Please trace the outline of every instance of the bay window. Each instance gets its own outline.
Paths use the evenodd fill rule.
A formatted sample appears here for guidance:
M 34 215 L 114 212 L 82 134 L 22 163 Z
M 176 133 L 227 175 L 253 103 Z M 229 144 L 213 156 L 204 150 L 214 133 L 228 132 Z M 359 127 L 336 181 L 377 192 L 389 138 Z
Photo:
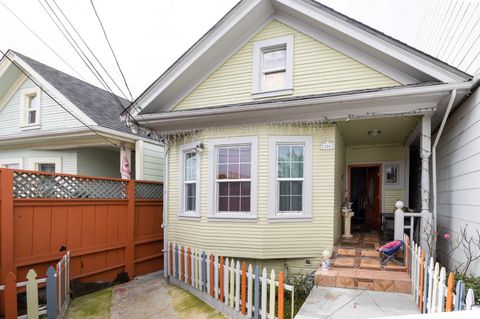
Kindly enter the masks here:
M 257 150 L 257 137 L 240 137 L 236 138 L 216 139 L 209 140 L 209 174 L 211 199 L 209 203 L 209 217 L 228 218 L 256 218 L 256 194 Z
M 269 209 L 269 218 L 299 218 L 311 216 L 311 178 L 312 174 L 311 167 L 312 142 L 310 136 L 275 136 L 270 138 L 269 145 L 270 158 Z
M 199 197 L 200 191 L 199 187 L 200 171 L 200 153 L 196 150 L 196 146 L 200 143 L 195 142 L 180 146 L 181 158 L 181 181 L 180 188 L 181 190 L 180 215 L 190 217 L 198 217 L 200 212 L 199 207 L 200 202 Z

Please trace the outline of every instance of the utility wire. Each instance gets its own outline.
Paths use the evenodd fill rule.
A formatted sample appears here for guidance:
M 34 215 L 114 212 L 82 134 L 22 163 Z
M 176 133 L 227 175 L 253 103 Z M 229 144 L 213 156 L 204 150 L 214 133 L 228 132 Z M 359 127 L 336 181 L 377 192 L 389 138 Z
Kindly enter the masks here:
M 4 58 L 8 59 L 11 63 L 29 79 L 44 93 L 50 98 L 64 110 L 77 120 L 83 125 L 98 136 L 102 138 L 112 145 L 116 148 L 119 146 L 113 142 L 106 137 L 102 135 L 78 117 L 72 112 L 65 107 L 54 97 L 31 77 L 32 76 L 28 73 L 14 61 L 4 52 L 0 49 L 0 53 L 3 55 L 2 59 Z
M 60 54 L 49 45 L 32 29 L 14 12 L 1 0 L 0 0 L 0 4 L 11 14 L 25 27 L 40 41 L 52 52 L 66 65 L 82 79 L 85 80 L 80 73 L 77 72 Z
M 63 24 L 48 2 L 46 0 L 45 2 L 57 19 L 58 23 L 48 10 L 42 3 L 40 0 L 39 2 L 44 10 L 57 27 L 62 34 L 81 59 L 82 61 L 107 91 L 123 110 L 124 109 L 123 104 L 117 96 L 113 94 L 111 89 L 108 84 L 101 75 L 92 63 L 72 36 L 68 30 Z
M 93 10 L 101 27 L 103 33 L 108 45 L 115 60 L 126 87 L 130 95 L 132 102 L 131 104 L 126 110 L 129 116 L 133 117 L 129 111 L 130 107 L 133 107 L 139 114 L 141 110 L 136 104 L 129 87 L 125 76 L 123 72 L 114 50 L 110 42 L 107 34 L 101 19 L 97 10 L 93 2 L 93 0 L 90 0 Z M 154 130 L 146 118 L 142 115 L 141 115 L 144 120 L 145 124 L 147 125 L 150 130 L 154 131 Z
M 437 52 L 435 54 L 437 57 L 443 45 L 446 41 L 446 37 L 445 40 L 444 37 L 444 36 L 447 32 L 447 36 L 451 29 L 449 26 L 451 20 L 456 9 L 458 4 L 458 0 L 455 3 L 455 5 L 452 10 L 451 13 L 446 21 L 445 26 L 439 38 L 438 39 L 438 43 L 437 47 L 435 51 Z M 460 7 L 459 9 L 456 13 L 455 18 L 457 17 L 460 10 Z M 444 40 L 444 42 L 442 42 L 443 38 Z M 448 33 L 447 31 L 448 28 Z
M 107 75 L 112 82 L 113 82 L 117 89 L 121 92 L 124 97 L 128 100 L 125 93 L 123 91 L 117 84 L 113 78 L 96 56 L 84 39 L 77 30 L 63 11 L 59 6 L 55 0 L 53 0 L 54 3 L 64 18 L 68 23 L 75 33 L 79 38 L 102 69 Z
M 456 25 L 454 32 L 453 31 L 451 39 L 454 39 L 461 24 L 461 21 L 463 21 L 464 18 L 471 4 L 471 2 L 469 2 L 467 6 L 460 19 L 460 20 L 457 20 L 457 16 L 454 21 L 459 21 Z M 450 32 L 447 34 L 447 38 L 445 40 L 444 44 L 448 42 L 447 46 L 445 47 L 445 51 L 443 51 L 443 44 L 442 46 L 439 53 L 439 57 L 440 57 L 443 59 L 446 55 L 447 51 L 449 47 L 452 42 L 447 41 L 449 36 Z M 463 6 L 464 2 L 463 1 L 460 9 L 459 12 Z
M 103 24 L 93 2 L 93 0 L 90 0 L 91 5 L 94 11 L 98 21 L 102 29 L 105 38 L 107 42 L 111 52 L 115 60 L 117 66 L 119 70 L 125 85 L 129 93 L 131 100 L 133 101 L 134 99 L 125 77 L 116 55 L 110 42 Z

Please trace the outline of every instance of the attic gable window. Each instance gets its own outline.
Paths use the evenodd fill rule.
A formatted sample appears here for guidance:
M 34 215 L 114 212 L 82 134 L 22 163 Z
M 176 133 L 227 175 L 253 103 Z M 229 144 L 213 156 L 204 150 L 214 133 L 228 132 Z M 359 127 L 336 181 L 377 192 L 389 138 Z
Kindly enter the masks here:
M 293 36 L 286 36 L 259 41 L 254 44 L 253 79 L 252 94 L 254 98 L 258 98 L 293 94 Z
M 37 88 L 33 88 L 22 91 L 21 96 L 21 127 L 25 129 L 30 128 L 38 128 L 40 124 L 40 119 L 41 99 L 40 90 Z

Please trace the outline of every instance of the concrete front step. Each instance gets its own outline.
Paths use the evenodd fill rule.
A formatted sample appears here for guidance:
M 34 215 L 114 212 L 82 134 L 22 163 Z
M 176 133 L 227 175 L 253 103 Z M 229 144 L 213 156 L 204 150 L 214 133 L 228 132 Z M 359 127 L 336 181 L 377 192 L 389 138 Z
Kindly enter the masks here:
M 406 272 L 382 270 L 359 269 L 349 268 L 334 268 L 326 271 L 319 268 L 315 274 L 315 284 L 321 286 L 345 288 L 353 288 L 380 291 L 392 292 L 411 293 L 411 280 Z

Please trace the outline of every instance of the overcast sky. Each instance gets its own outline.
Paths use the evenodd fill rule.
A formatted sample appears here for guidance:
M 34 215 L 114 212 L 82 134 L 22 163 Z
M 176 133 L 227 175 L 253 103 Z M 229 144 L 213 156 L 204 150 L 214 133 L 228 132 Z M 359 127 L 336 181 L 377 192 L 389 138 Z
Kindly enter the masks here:
M 184 52 L 237 3 L 237 0 L 163 0 L 159 1 L 147 0 L 122 1 L 114 0 L 93 0 L 135 98 Z M 86 80 L 93 83 L 97 82 L 44 11 L 38 0 L 0 0 L 0 49 L 5 52 L 9 48 L 80 78 L 80 76 L 70 69 L 15 18 L 6 9 L 2 3 L 13 11 L 80 74 Z M 409 44 L 414 45 L 417 32 L 423 21 L 426 0 L 323 0 L 321 2 L 345 14 Z M 120 84 L 121 79 L 95 16 L 89 0 L 55 0 L 100 60 Z M 56 9 L 53 0 L 48 0 L 49 4 Z

